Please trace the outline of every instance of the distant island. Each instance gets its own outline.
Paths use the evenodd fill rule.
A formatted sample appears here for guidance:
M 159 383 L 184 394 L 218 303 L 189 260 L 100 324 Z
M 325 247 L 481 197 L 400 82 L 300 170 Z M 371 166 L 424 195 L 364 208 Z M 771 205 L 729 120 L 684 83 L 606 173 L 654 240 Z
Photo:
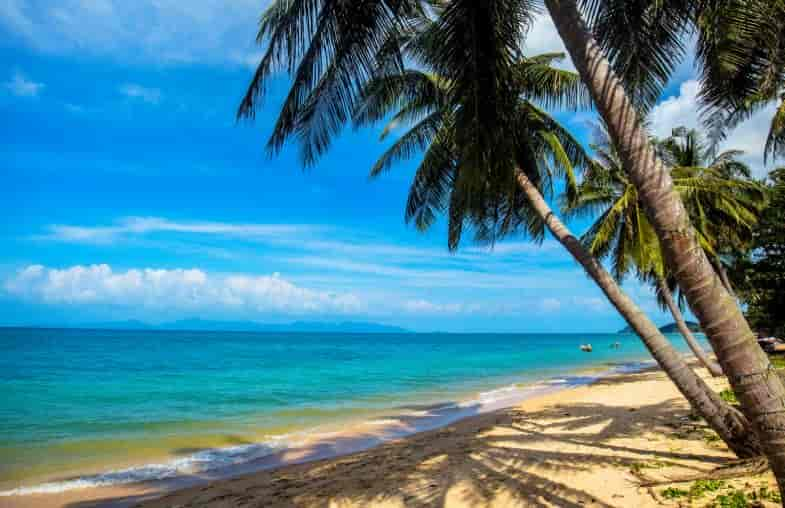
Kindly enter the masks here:
M 667 334 L 674 333 L 679 333 L 678 327 L 675 323 L 672 323 L 659 327 L 660 331 Z M 700 325 L 698 323 L 690 321 L 686 321 L 687 327 L 691 330 L 689 331 L 700 333 L 701 331 Z M 631 327 L 627 326 L 616 333 L 623 334 L 630 334 L 635 333 Z
M 282 332 L 345 333 L 411 333 L 411 331 L 400 327 L 371 322 L 355 322 L 351 321 L 337 322 L 321 322 L 301 321 L 279 324 L 260 323 L 251 321 L 231 321 L 205 320 L 194 318 L 155 325 L 136 320 L 77 324 L 62 326 L 62 328 L 74 328 L 120 330 L 169 330 L 192 331 Z M 45 326 L 49 328 L 56 328 L 56 326 Z

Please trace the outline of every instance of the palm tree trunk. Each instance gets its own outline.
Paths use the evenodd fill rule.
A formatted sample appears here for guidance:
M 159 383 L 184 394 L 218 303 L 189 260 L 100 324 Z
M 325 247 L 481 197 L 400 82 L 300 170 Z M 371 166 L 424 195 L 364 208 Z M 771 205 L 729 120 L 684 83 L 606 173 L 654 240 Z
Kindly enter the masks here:
M 655 154 L 635 107 L 580 15 L 575 0 L 545 0 L 546 6 L 579 74 L 590 89 L 595 107 L 603 118 L 622 159 L 625 171 L 637 189 L 649 219 L 658 235 L 666 259 L 693 312 L 699 321 L 746 414 L 750 417 L 779 485 L 781 495 L 785 498 L 785 387 L 772 368 L 768 358 L 755 341 L 755 337 L 736 302 L 726 290 L 697 241 L 684 206 L 675 190 L 668 170 Z
M 723 375 L 721 367 L 709 359 L 706 353 L 696 339 L 687 325 L 681 312 L 673 298 L 672 294 L 666 283 L 662 279 L 658 279 L 657 282 L 661 294 L 666 304 L 669 309 L 680 332 L 688 345 L 694 354 L 707 369 L 712 376 L 719 377 Z
M 533 208 L 543 221 L 550 232 L 570 253 L 600 288 L 630 326 L 634 329 L 657 362 L 689 402 L 693 409 L 705 419 L 711 428 L 715 430 L 731 449 L 740 457 L 760 456 L 761 450 L 754 433 L 749 431 L 749 424 L 745 416 L 727 404 L 687 365 L 684 359 L 643 312 L 621 289 L 613 278 L 554 214 L 536 187 L 523 172 L 519 171 L 517 175 L 518 182 Z
M 735 292 L 731 283 L 728 277 L 727 272 L 725 268 L 720 260 L 715 258 L 712 263 L 723 285 L 730 295 L 735 299 L 737 298 Z

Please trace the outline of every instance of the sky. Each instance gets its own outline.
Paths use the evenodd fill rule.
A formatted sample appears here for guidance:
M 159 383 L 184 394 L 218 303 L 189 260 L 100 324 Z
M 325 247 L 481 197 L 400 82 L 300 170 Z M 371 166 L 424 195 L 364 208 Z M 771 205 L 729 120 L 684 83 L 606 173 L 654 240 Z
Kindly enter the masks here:
M 155 324 L 189 318 L 277 323 L 296 321 L 374 321 L 420 331 L 479 332 L 613 332 L 625 324 L 579 267 L 551 238 L 538 245 L 523 238 L 509 238 L 490 249 L 465 242 L 455 254 L 448 253 L 443 220 L 423 234 L 403 222 L 404 203 L 416 159 L 373 181 L 366 174 L 386 145 L 378 140 L 381 126 L 343 134 L 314 169 L 301 170 L 296 146 L 287 146 L 277 158 L 267 158 L 264 147 L 288 81 L 284 75 L 275 81 L 254 122 L 235 122 L 235 111 L 263 48 L 255 44 L 256 26 L 266 0 L 5 0 L 0 8 L 0 214 L 0 325 L 76 325 L 133 319 Z M 692 59 L 686 58 L 650 116 L 651 130 L 662 137 L 677 125 L 698 126 L 697 83 Z M 771 111 L 763 110 L 733 132 L 726 144 L 746 151 L 744 158 L 763 176 L 762 148 Z M 550 21 L 540 16 L 528 36 L 527 49 L 531 54 L 564 49 Z M 649 289 L 629 280 L 624 288 L 659 325 L 671 321 L 657 307 Z M 586 142 L 593 112 L 556 112 L 558 119 Z M 577 234 L 587 227 L 586 221 L 570 224 Z

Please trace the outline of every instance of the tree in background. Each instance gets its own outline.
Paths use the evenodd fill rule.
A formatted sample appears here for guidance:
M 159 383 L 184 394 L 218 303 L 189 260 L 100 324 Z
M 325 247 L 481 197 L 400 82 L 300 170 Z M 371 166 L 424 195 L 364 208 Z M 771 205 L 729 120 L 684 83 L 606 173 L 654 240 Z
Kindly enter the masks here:
M 770 202 L 763 212 L 759 223 L 753 232 L 751 250 L 735 259 L 730 269 L 731 279 L 736 287 L 738 296 L 746 305 L 746 314 L 751 324 L 760 332 L 785 338 L 785 168 L 779 168 L 769 172 L 769 182 Z
M 596 126 L 592 145 L 598 164 L 585 174 L 576 198 L 565 203 L 565 211 L 570 215 L 598 216 L 581 239 L 594 256 L 610 259 L 614 277 L 620 282 L 631 272 L 654 287 L 660 305 L 670 311 L 680 332 L 695 355 L 714 376 L 723 375 L 720 366 L 711 361 L 688 327 L 682 313 L 683 301 L 673 298 L 678 286 L 665 264 L 658 239 L 643 210 L 637 191 L 624 172 L 617 152 L 604 128 Z M 676 127 L 672 136 L 657 143 L 658 148 L 670 164 L 675 187 L 682 197 L 703 248 L 711 258 L 716 258 L 720 246 L 741 244 L 741 238 L 749 237 L 763 203 L 765 195 L 763 187 L 745 177 L 749 172 L 745 165 L 735 159 L 740 152 L 728 151 L 711 158 L 696 131 Z

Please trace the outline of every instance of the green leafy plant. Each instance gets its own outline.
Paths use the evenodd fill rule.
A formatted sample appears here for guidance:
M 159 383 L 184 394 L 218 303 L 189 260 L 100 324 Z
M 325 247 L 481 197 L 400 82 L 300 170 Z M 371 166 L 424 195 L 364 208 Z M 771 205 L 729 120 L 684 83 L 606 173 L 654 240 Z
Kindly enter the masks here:
M 724 494 L 717 497 L 714 503 L 714 508 L 748 508 L 750 504 L 746 495 L 743 491 L 735 490 L 728 494 Z
M 726 483 L 722 480 L 697 480 L 690 486 L 689 494 L 691 498 L 699 498 L 710 492 L 714 492 L 726 486 Z
M 662 496 L 667 499 L 674 499 L 687 496 L 689 492 L 683 489 L 673 487 L 669 487 L 661 492 Z
M 732 390 L 728 388 L 729 389 L 725 389 L 720 392 L 720 397 L 725 401 L 731 404 L 738 404 L 739 402 L 735 394 Z

